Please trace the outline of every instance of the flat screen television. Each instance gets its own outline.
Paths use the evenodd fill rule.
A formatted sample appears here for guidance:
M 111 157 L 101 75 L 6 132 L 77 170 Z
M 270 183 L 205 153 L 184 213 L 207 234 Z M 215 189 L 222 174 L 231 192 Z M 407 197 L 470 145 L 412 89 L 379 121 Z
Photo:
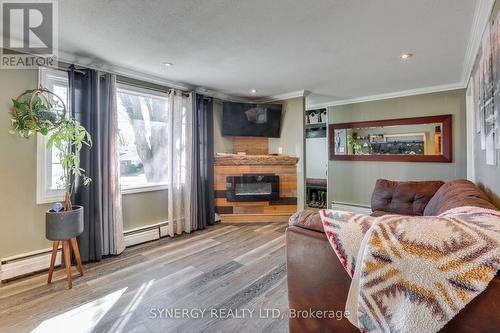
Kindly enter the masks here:
M 222 133 L 223 136 L 241 136 L 264 137 L 271 137 L 276 138 L 280 137 L 280 132 L 282 104 L 255 104 L 243 103 L 223 102 Z

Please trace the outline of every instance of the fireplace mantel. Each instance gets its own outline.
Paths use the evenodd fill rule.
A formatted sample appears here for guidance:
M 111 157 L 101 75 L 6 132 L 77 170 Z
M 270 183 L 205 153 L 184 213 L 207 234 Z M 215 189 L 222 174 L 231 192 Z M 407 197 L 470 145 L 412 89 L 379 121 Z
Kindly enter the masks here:
M 215 166 L 244 165 L 296 165 L 299 159 L 299 158 L 290 156 L 282 155 L 254 155 L 232 154 L 217 154 L 215 158 Z

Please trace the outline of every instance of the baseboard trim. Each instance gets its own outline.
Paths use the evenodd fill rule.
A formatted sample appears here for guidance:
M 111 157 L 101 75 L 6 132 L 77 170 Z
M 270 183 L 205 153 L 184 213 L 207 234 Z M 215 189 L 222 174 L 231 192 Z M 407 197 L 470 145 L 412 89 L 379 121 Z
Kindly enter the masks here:
M 151 241 L 156 240 L 167 235 L 166 233 L 168 222 L 164 221 L 166 222 L 162 222 L 147 226 L 145 226 L 129 230 L 124 232 L 124 241 L 126 247 L 132 246 Z
M 130 234 L 124 236 L 124 242 L 126 247 L 128 247 L 139 244 L 159 239 L 160 237 L 160 230 L 159 232 L 160 227 L 156 227 L 158 228 L 152 229 Z
M 50 265 L 51 249 L 42 250 L 21 254 L 1 259 L 0 272 L 0 281 L 4 281 L 20 277 L 37 272 L 43 271 L 48 269 Z M 156 224 L 132 229 L 124 232 L 124 238 L 125 246 L 128 247 L 155 240 L 159 239 L 161 237 L 167 236 L 167 222 L 162 222 Z M 62 252 L 59 248 L 56 260 L 56 267 L 61 265 Z
M 30 274 L 41 271 L 47 270 L 50 265 L 51 251 L 46 253 L 42 253 L 35 255 L 31 255 L 24 257 L 20 257 L 20 256 L 16 259 L 8 261 L 2 261 L 1 269 L 0 274 L 0 281 L 3 281 Z M 59 249 L 56 258 L 56 266 L 60 266 L 62 258 L 62 251 L 63 250 Z

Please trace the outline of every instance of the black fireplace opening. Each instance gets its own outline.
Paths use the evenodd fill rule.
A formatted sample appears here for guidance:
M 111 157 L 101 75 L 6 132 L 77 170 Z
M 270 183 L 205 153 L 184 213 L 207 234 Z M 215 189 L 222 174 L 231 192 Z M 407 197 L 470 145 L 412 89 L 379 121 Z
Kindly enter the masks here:
M 280 196 L 279 193 L 279 176 L 266 174 L 250 174 L 252 175 L 232 176 L 226 177 L 226 195 L 227 201 L 232 202 L 259 201 L 278 201 Z

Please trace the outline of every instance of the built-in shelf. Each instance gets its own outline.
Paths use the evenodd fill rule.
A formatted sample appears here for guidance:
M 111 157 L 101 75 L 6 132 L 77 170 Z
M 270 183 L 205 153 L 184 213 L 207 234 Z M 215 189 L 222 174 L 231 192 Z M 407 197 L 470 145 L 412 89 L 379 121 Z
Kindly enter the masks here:
M 327 124 L 325 123 L 315 123 L 311 124 L 307 124 L 305 125 L 306 133 L 306 138 L 319 138 L 326 137 L 327 129 Z
M 327 136 L 327 126 L 326 122 L 327 118 L 327 111 L 324 107 L 324 109 L 320 109 L 308 110 L 305 111 L 305 120 L 306 138 L 322 138 Z
M 321 209 L 326 208 L 327 202 L 327 179 L 306 178 L 306 203 L 308 207 L 315 209 Z
M 325 123 L 314 123 L 312 124 L 307 124 L 305 125 L 306 129 L 319 128 L 326 128 L 327 126 L 327 124 Z

